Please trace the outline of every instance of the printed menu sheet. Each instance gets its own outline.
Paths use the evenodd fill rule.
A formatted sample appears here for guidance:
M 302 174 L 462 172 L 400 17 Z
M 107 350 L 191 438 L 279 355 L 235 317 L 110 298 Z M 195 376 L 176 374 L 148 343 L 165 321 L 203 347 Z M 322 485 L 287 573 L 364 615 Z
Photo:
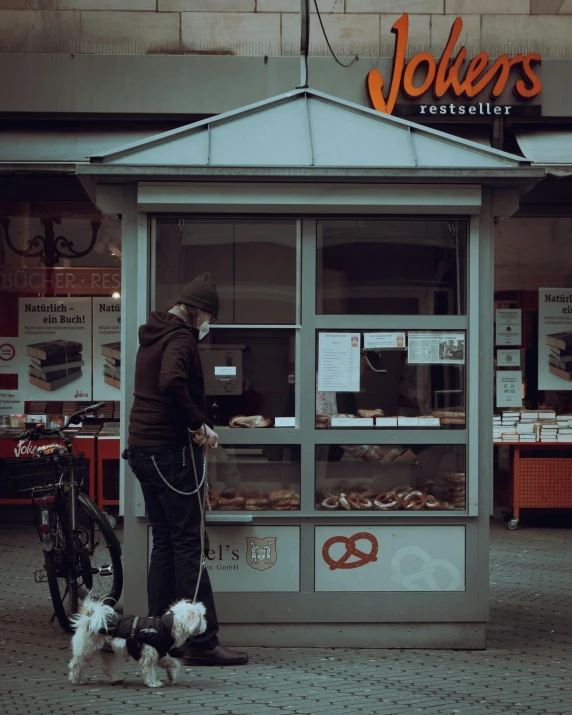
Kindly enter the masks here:
M 441 332 L 408 331 L 408 364 L 454 364 L 461 365 L 465 363 L 465 333 Z
M 120 339 L 121 317 L 121 304 L 119 300 L 111 298 L 93 298 L 93 397 L 94 401 L 119 400 L 121 374 L 121 348 Z
M 318 366 L 318 392 L 358 392 L 360 388 L 360 333 L 319 333 Z

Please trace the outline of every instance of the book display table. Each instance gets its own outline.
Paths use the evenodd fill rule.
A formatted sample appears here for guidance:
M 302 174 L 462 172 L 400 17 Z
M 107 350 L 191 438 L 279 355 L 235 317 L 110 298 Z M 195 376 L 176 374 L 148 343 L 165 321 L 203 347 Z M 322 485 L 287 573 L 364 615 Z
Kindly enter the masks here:
M 556 442 L 542 442 L 524 444 L 520 443 L 495 442 L 495 446 L 509 444 L 512 449 L 510 490 L 511 499 L 512 517 L 507 527 L 512 530 L 518 527 L 521 508 L 572 508 L 572 443 Z

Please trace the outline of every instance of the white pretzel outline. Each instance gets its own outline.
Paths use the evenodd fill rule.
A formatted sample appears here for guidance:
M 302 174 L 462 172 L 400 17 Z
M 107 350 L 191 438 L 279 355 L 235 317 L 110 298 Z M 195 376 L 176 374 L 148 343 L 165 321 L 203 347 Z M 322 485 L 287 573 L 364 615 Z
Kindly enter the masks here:
M 429 554 L 419 547 L 413 546 L 403 548 L 394 554 L 392 561 L 392 581 L 400 584 L 410 591 L 426 591 L 427 589 L 415 583 L 424 580 L 431 591 L 457 591 L 461 581 L 461 575 L 459 569 L 452 563 L 444 559 L 433 559 Z M 423 561 L 423 566 L 419 572 L 412 574 L 403 574 L 401 570 L 401 561 L 408 555 L 416 556 Z M 450 573 L 451 581 L 445 589 L 441 588 L 434 577 L 434 573 L 438 568 L 442 568 Z

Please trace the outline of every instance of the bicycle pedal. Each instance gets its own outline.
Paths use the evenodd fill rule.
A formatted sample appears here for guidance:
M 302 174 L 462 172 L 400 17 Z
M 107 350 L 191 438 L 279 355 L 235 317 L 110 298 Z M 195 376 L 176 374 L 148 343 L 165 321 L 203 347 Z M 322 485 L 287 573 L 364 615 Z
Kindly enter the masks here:
M 44 568 L 39 570 L 35 571 L 34 575 L 34 579 L 35 583 L 39 583 L 46 582 L 47 580 L 47 574 Z
M 99 575 L 104 576 L 112 576 L 113 574 L 113 568 L 111 564 L 107 565 L 104 565 L 98 568 Z

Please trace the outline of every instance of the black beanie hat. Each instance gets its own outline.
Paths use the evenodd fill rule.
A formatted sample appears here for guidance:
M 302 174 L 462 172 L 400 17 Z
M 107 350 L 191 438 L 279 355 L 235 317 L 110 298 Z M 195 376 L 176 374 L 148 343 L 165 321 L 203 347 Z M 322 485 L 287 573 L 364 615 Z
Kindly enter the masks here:
M 203 310 L 217 317 L 219 310 L 219 299 L 217 289 L 212 276 L 210 273 L 203 273 L 197 277 L 183 288 L 176 302 L 185 305 Z

